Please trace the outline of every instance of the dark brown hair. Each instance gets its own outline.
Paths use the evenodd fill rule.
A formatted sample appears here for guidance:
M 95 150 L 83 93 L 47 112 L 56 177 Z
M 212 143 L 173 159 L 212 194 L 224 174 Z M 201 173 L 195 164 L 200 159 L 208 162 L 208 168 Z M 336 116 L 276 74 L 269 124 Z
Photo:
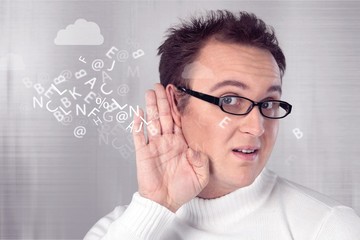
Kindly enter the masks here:
M 282 79 L 286 67 L 285 56 L 280 48 L 273 28 L 267 25 L 253 14 L 245 12 L 240 12 L 236 15 L 226 10 L 208 11 L 205 17 L 194 17 L 187 21 L 182 21 L 180 25 L 168 29 L 167 37 L 163 44 L 158 49 L 158 55 L 160 55 L 160 61 L 159 68 L 161 84 L 165 87 L 169 84 L 173 84 L 179 86 L 189 87 L 189 80 L 182 77 L 183 70 L 189 64 L 195 61 L 202 47 L 206 44 L 209 39 L 213 37 L 217 40 L 223 42 L 236 43 L 256 47 L 267 50 L 272 54 L 277 63 Z M 183 106 L 178 106 L 181 111 L 186 104 L 184 101 Z

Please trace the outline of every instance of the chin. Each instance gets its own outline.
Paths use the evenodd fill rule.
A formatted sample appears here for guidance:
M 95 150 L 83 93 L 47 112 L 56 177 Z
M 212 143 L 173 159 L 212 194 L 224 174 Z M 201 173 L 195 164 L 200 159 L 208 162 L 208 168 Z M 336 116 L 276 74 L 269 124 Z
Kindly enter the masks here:
M 264 168 L 258 169 L 248 169 L 244 168 L 241 172 L 234 173 L 233 179 L 232 181 L 235 189 L 236 188 L 240 188 L 248 186 L 252 184 L 255 180 L 262 170 Z

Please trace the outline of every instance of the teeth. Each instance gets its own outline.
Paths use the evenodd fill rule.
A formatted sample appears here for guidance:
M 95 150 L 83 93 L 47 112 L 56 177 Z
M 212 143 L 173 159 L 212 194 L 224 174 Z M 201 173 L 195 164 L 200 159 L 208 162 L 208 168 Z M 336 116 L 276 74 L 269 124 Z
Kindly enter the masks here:
M 255 151 L 253 150 L 242 150 L 243 153 L 253 153 Z
M 250 153 L 252 153 L 256 151 L 254 150 L 247 150 L 249 149 L 240 150 L 236 149 L 235 151 L 249 154 Z

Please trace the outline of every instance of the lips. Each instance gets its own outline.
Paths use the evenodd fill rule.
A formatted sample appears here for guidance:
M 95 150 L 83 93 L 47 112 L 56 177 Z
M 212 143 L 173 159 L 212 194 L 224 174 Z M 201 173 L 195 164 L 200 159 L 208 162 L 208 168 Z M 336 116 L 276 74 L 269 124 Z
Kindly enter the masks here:
M 242 160 L 251 161 L 256 159 L 258 155 L 259 149 L 259 147 L 253 146 L 243 146 L 241 147 L 237 147 L 231 150 L 236 157 L 241 159 Z
M 234 149 L 233 151 L 237 152 L 241 152 L 246 154 L 250 154 L 255 152 L 256 151 L 258 150 L 250 149 Z

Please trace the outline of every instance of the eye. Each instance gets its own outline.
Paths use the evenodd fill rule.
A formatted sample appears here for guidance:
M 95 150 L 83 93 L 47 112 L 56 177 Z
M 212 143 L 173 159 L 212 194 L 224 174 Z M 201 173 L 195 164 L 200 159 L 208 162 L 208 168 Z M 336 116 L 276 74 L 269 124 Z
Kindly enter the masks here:
M 224 98 L 223 96 L 223 100 L 222 103 L 228 105 L 234 105 L 238 104 L 238 98 L 233 96 L 225 96 Z
M 261 106 L 263 109 L 272 109 L 273 108 L 273 104 L 275 103 L 271 102 L 263 102 Z

